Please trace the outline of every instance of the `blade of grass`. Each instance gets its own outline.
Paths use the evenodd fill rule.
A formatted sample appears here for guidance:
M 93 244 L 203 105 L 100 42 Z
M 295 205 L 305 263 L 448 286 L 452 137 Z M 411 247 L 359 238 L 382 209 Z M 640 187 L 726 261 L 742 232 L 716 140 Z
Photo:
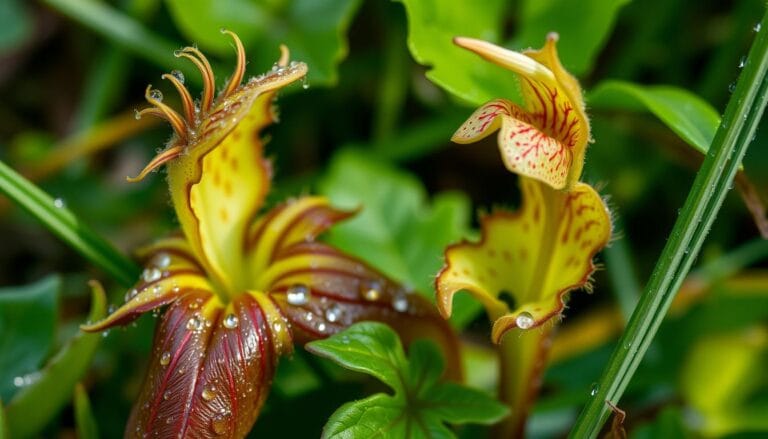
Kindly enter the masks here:
M 592 396 L 580 414 L 569 438 L 595 438 L 611 412 L 607 402 L 617 405 L 623 393 L 651 343 L 676 293 L 694 261 L 728 191 L 731 187 L 740 164 L 762 116 L 768 96 L 768 34 L 768 13 L 756 29 L 757 33 L 745 66 L 708 153 L 697 175 L 687 199 L 643 294 L 596 387 L 592 392 Z
M 39 188 L 2 162 L 0 162 L 0 191 L 38 220 L 48 229 L 87 259 L 98 266 L 125 286 L 131 286 L 139 276 L 139 267 L 128 258 L 84 224 L 59 200 L 55 200 Z

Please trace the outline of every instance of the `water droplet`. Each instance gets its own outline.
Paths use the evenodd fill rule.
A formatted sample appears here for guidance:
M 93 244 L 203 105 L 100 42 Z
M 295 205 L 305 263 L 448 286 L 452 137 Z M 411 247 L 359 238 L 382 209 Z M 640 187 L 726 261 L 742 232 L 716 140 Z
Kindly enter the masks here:
M 760 32 L 761 28 L 761 22 L 760 24 L 759 22 L 755 24 L 753 28 L 754 32 Z
M 179 83 L 184 84 L 185 82 L 185 77 L 183 73 L 181 71 L 177 70 L 174 70 L 170 73 Z
M 321 322 L 317 325 L 317 330 L 320 332 L 324 332 L 327 328 L 325 323 Z
M 516 326 L 521 329 L 528 329 L 532 327 L 535 322 L 534 318 L 530 313 L 526 312 L 522 312 L 518 314 L 515 320 Z
M 199 306 L 199 304 L 195 301 L 188 303 L 188 309 L 193 310 L 198 308 Z
M 590 396 L 594 396 L 598 393 L 599 389 L 599 385 L 597 383 L 593 383 L 590 389 Z
M 309 312 L 306 312 L 304 316 L 304 320 L 308 322 L 312 321 L 314 319 L 314 315 L 313 313 L 308 311 Z
M 283 327 L 281 323 L 279 322 L 274 322 L 272 326 L 273 326 L 273 330 L 278 333 L 282 331 Z
M 728 89 L 729 92 L 732 93 L 735 91 L 736 87 L 736 83 L 734 82 L 733 82 L 729 84 Z
M 150 98 L 159 102 L 162 102 L 163 98 L 163 95 L 161 91 L 157 89 L 151 89 L 149 92 L 149 96 Z
M 160 363 L 162 366 L 166 366 L 169 364 L 171 357 L 171 356 L 170 352 L 167 352 L 167 351 L 162 354 L 160 359 Z
M 340 318 L 342 313 L 342 309 L 336 304 L 334 304 L 325 310 L 325 317 L 327 321 L 332 323 L 337 322 Z
M 230 313 L 224 318 L 223 323 L 224 327 L 228 328 L 229 329 L 233 329 L 237 327 L 239 323 L 239 321 L 238 317 L 233 314 Z
M 63 199 L 61 198 L 55 198 L 53 202 L 54 207 L 60 209 L 65 207 L 65 203 Z
M 310 87 L 308 80 L 306 76 L 305 75 L 302 79 L 302 88 L 306 90 L 307 89 Z
M 746 64 L 746 56 L 742 56 L 739 61 L 738 67 L 740 68 L 744 68 Z
M 171 398 L 172 394 L 170 390 L 168 390 L 163 393 L 163 399 L 165 400 L 169 400 Z
M 159 269 L 155 268 L 148 268 L 143 271 L 142 276 L 143 280 L 148 283 L 153 282 L 159 279 L 162 275 L 161 271 Z
M 139 292 L 135 289 L 132 289 L 128 291 L 125 293 L 124 299 L 126 303 L 127 302 L 134 298 L 138 293 Z
M 152 261 L 153 265 L 154 265 L 159 268 L 167 268 L 171 263 L 171 256 L 167 253 L 161 252 L 163 253 L 159 253 L 154 257 Z
M 115 312 L 116 308 L 117 307 L 113 304 L 109 304 L 107 308 L 107 315 L 112 314 Z
M 409 303 L 407 298 L 401 294 L 397 294 L 393 299 L 392 305 L 395 310 L 399 312 L 404 312 L 408 310 Z
M 134 116 L 136 120 L 140 120 L 142 116 L 141 115 L 140 111 L 136 109 L 134 109 Z
M 296 284 L 289 287 L 286 293 L 286 297 L 289 304 L 296 306 L 304 305 L 309 302 L 310 291 L 309 287 L 303 284 Z
M 186 325 L 187 330 L 197 331 L 202 330 L 204 326 L 204 322 L 198 317 L 196 316 L 192 316 L 188 321 Z
M 375 301 L 379 299 L 381 292 L 382 287 L 381 282 L 373 280 L 375 281 L 370 281 L 366 283 L 363 292 L 363 296 L 365 300 L 371 301 Z
M 216 394 L 215 393 L 215 388 L 205 388 L 202 392 L 202 398 L 206 401 L 210 401 L 215 398 Z
M 218 435 L 222 435 L 226 434 L 229 428 L 228 415 L 224 414 L 218 415 L 211 419 L 211 427 L 214 433 Z

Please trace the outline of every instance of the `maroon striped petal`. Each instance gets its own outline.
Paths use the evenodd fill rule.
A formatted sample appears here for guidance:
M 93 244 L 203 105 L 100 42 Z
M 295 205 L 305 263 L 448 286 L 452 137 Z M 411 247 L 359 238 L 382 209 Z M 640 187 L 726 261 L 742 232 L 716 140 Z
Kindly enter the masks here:
M 455 335 L 449 325 L 439 315 L 435 307 L 423 297 L 403 287 L 359 260 L 321 243 L 301 243 L 284 250 L 260 279 L 260 286 L 267 290 L 289 322 L 296 342 L 303 343 L 332 335 L 357 322 L 368 320 L 384 322 L 393 327 L 406 342 L 419 338 L 430 338 L 440 344 L 447 359 L 449 376 L 458 378 L 460 374 L 458 348 Z
M 257 293 L 243 294 L 225 307 L 212 295 L 193 293 L 184 296 L 170 306 L 156 332 L 153 356 L 142 390 L 135 405 L 125 433 L 126 437 L 177 438 L 242 438 L 250 431 L 267 396 L 280 352 L 291 345 L 279 339 L 285 322 L 265 295 Z

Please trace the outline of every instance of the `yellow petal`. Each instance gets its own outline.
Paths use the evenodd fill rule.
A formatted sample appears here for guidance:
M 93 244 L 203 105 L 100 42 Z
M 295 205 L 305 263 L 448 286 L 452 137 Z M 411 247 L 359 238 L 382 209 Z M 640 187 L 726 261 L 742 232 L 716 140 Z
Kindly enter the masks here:
M 247 285 L 247 274 L 243 267 L 243 250 L 249 225 L 262 205 L 271 180 L 271 166 L 263 156 L 263 144 L 260 138 L 260 131 L 274 120 L 273 105 L 275 90 L 301 78 L 306 74 L 306 64 L 296 63 L 246 84 L 216 105 L 200 125 L 195 143 L 190 145 L 186 154 L 168 163 L 168 179 L 173 202 L 179 220 L 191 246 L 220 290 L 229 295 L 234 295 L 244 290 Z
M 176 238 L 167 238 L 159 242 L 150 248 L 146 248 L 142 252 L 146 262 L 145 269 L 136 285 L 125 294 L 125 303 L 101 321 L 82 326 L 83 331 L 99 331 L 128 323 L 137 318 L 142 314 L 173 302 L 185 295 L 192 293 L 204 293 L 213 296 L 213 288 L 191 253 L 181 244 L 183 240 Z
M 316 237 L 335 223 L 351 216 L 354 212 L 338 210 L 332 207 L 326 197 L 308 196 L 284 203 L 276 207 L 253 223 L 248 234 L 245 250 L 248 258 L 247 265 L 251 273 L 261 276 L 280 251 L 296 243 L 313 241 Z M 257 285 L 264 286 L 263 282 L 258 281 L 258 277 L 254 276 Z
M 600 196 L 587 184 L 577 183 L 571 192 L 557 191 L 535 180 L 520 178 L 523 204 L 517 213 L 497 212 L 482 218 L 482 237 L 479 243 L 462 243 L 449 247 L 446 252 L 446 264 L 436 279 L 438 308 L 445 317 L 450 316 L 453 296 L 458 291 L 467 290 L 484 304 L 494 323 L 493 340 L 498 343 L 506 332 L 514 328 L 528 329 L 539 326 L 554 316 L 559 315 L 564 306 L 564 294 L 573 289 L 584 287 L 595 267 L 592 261 L 595 254 L 607 244 L 611 234 L 610 215 Z M 516 308 L 509 313 L 506 304 L 498 298 L 505 291 L 514 299 Z
M 491 101 L 474 113 L 457 131 L 452 140 L 458 143 L 472 143 L 499 129 L 498 142 L 506 165 L 512 171 L 544 182 L 556 189 L 571 188 L 579 180 L 582 170 L 585 150 L 590 138 L 590 129 L 584 106 L 581 90 L 576 80 L 561 66 L 556 49 L 557 34 L 550 34 L 544 47 L 540 50 L 529 50 L 522 53 L 514 52 L 484 41 L 467 38 L 455 38 L 456 44 L 474 52 L 488 60 L 513 71 L 518 75 L 524 102 L 523 108 L 504 100 Z

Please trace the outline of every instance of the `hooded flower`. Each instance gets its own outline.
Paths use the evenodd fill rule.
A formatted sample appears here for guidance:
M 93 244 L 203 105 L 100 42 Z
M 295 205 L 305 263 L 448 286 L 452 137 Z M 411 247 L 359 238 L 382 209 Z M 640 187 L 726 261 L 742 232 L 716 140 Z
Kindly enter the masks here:
M 600 196 L 591 186 L 578 181 L 582 170 L 585 150 L 589 139 L 589 127 L 578 82 L 561 66 L 556 49 L 557 34 L 550 34 L 543 49 L 513 52 L 483 41 L 456 37 L 455 43 L 515 72 L 520 80 L 524 104 L 520 106 L 504 99 L 496 99 L 482 106 L 454 133 L 453 140 L 458 143 L 472 143 L 499 129 L 498 142 L 506 168 L 519 174 L 522 204 L 517 212 L 497 211 L 481 218 L 482 232 L 480 242 L 464 242 L 450 246 L 445 253 L 445 265 L 436 278 L 437 302 L 441 314 L 447 318 L 451 315 L 453 296 L 460 291 L 467 291 L 483 304 L 493 324 L 492 341 L 500 345 L 501 365 L 501 398 L 511 407 L 512 415 L 502 427 L 501 437 L 522 437 L 528 408 L 538 391 L 552 328 L 564 309 L 568 291 L 589 286 L 589 279 L 595 268 L 592 259 L 609 241 L 612 229 L 609 211 Z
M 175 54 L 193 62 L 202 73 L 204 86 L 199 104 L 194 103 L 179 74 L 164 75 L 181 94 L 183 116 L 162 103 L 160 93 L 148 88 L 145 96 L 153 106 L 138 113 L 159 116 L 168 120 L 176 132 L 166 149 L 156 156 L 136 179 L 140 179 L 159 166 L 166 163 L 171 196 L 182 230 L 138 252 L 146 268 L 135 287 L 126 294 L 126 303 L 105 319 L 82 329 L 94 332 L 130 322 L 143 313 L 167 305 L 156 332 L 151 363 L 125 432 L 126 437 L 243 437 L 250 431 L 266 398 L 279 357 L 293 349 L 294 344 L 329 336 L 360 320 L 380 320 L 397 328 L 406 339 L 415 335 L 430 337 L 442 344 L 450 365 L 449 374 L 456 377 L 459 372 L 454 336 L 430 304 L 358 260 L 314 239 L 323 231 L 352 214 L 332 208 L 324 198 L 309 196 L 283 203 L 265 213 L 259 213 L 270 185 L 271 165 L 264 157 L 260 132 L 274 120 L 273 100 L 277 90 L 306 76 L 306 64 L 290 61 L 286 48 L 272 70 L 241 85 L 245 63 L 244 49 L 235 34 L 227 32 L 234 39 L 238 57 L 237 68 L 221 93 L 214 98 L 214 78 L 207 60 L 196 48 L 186 48 Z

